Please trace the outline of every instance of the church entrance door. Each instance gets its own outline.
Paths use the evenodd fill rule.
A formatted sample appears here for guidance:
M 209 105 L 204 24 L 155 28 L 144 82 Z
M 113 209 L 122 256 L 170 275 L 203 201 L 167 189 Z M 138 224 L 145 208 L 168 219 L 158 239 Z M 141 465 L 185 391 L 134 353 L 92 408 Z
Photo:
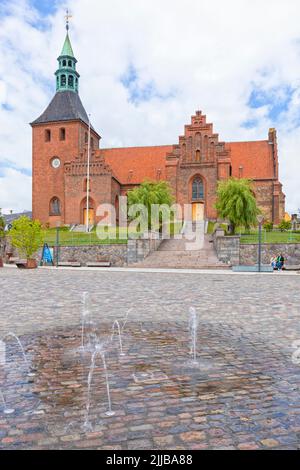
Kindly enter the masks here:
M 95 214 L 94 209 L 89 209 L 88 225 L 94 225 L 95 223 Z M 87 209 L 84 209 L 84 225 L 87 225 Z
M 204 203 L 193 203 L 192 212 L 192 218 L 193 222 L 199 222 L 204 220 Z

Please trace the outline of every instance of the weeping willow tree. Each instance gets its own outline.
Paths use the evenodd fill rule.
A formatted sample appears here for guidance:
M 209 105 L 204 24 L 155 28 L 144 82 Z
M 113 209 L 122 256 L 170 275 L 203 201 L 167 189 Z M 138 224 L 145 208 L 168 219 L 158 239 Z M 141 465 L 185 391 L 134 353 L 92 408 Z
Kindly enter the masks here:
M 228 220 L 230 223 L 232 233 L 235 233 L 237 226 L 244 226 L 247 230 L 252 226 L 257 224 L 257 216 L 260 212 L 257 206 L 256 200 L 251 189 L 251 181 L 247 179 L 239 179 L 231 178 L 228 180 L 219 182 L 217 192 L 217 196 L 216 209 L 220 218 Z
M 157 181 L 144 181 L 141 185 L 132 190 L 128 192 L 128 204 L 129 208 L 135 205 L 143 205 L 147 209 L 148 223 L 148 228 L 151 228 L 152 212 L 153 206 L 157 205 L 161 206 L 162 205 L 171 206 L 173 202 L 172 190 L 170 186 L 167 182 L 163 181 L 155 182 Z M 161 220 L 161 213 L 160 218 Z

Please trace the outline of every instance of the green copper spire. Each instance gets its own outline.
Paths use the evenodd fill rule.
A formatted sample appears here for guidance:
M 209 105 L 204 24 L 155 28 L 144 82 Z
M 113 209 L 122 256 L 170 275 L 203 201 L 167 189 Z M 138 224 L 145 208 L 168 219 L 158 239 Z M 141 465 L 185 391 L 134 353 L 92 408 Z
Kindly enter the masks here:
M 67 18 L 66 26 L 67 32 L 64 44 L 62 50 L 61 55 L 58 57 L 59 67 L 55 74 L 56 76 L 56 88 L 57 92 L 70 91 L 78 93 L 79 78 L 80 76 L 76 69 L 76 65 L 77 61 L 74 55 L 72 47 L 69 36 L 69 21 L 70 16 L 67 11 L 66 20 Z
M 61 56 L 65 56 L 74 57 L 74 55 L 70 40 L 68 32 L 66 36 L 66 37 L 61 54 Z

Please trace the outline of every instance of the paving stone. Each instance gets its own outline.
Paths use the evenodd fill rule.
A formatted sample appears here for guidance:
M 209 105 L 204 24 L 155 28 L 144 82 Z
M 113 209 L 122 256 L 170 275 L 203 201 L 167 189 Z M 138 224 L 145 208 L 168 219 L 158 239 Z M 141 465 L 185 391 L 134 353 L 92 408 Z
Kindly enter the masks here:
M 150 440 L 144 439 L 141 439 L 137 440 L 129 440 L 128 443 L 128 450 L 144 450 L 151 449 L 153 448 L 153 444 Z
M 180 437 L 184 442 L 194 442 L 200 440 L 204 440 L 205 438 L 205 433 L 203 432 L 198 432 L 194 431 L 196 432 L 187 432 L 180 434 L 179 438 Z
M 278 445 L 278 441 L 273 439 L 265 439 L 261 441 L 260 441 L 263 446 L 268 447 L 276 447 Z
M 30 362 L 37 374 L 28 379 L 17 342 L 11 338 L 6 345 L 7 364 L 0 371 L 1 386 L 9 403 L 15 410 L 14 414 L 5 416 L 0 408 L 0 449 L 105 449 L 109 450 L 158 449 L 178 450 L 207 449 L 298 449 L 300 445 L 299 365 L 292 363 L 293 342 L 299 339 L 299 314 L 300 294 L 297 276 L 268 276 L 207 273 L 203 274 L 66 271 L 39 270 L 24 274 L 14 268 L 0 270 L 1 299 L 0 334 L 12 331 L 19 335 Z M 103 364 L 97 360 L 91 387 L 90 429 L 84 429 L 87 400 L 87 380 L 91 363 L 91 351 L 80 351 L 81 331 L 82 293 L 85 289 L 91 295 L 90 316 L 85 326 L 86 341 L 92 341 L 96 334 L 109 345 L 106 356 L 112 404 L 115 416 L 107 416 L 108 404 Z M 197 351 L 198 368 L 190 363 L 190 334 L 188 324 L 188 308 L 195 305 L 199 319 Z M 116 318 L 121 323 L 132 304 L 132 309 L 122 336 L 125 355 L 120 357 L 117 340 L 109 344 L 112 324 Z M 133 376 L 144 371 L 149 375 L 154 371 L 155 382 L 135 384 Z M 206 362 L 211 366 L 206 370 L 202 365 Z M 49 298 L 49 291 L 56 293 Z

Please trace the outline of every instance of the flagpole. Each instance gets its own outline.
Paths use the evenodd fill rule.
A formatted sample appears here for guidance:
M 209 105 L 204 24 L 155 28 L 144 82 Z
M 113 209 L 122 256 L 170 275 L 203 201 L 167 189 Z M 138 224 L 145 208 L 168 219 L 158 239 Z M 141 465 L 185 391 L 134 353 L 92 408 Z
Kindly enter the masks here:
M 86 185 L 87 191 L 87 204 L 86 208 L 87 212 L 86 217 L 86 232 L 89 232 L 89 202 L 90 182 L 90 146 L 91 132 L 90 113 L 89 115 L 89 125 L 88 136 L 87 161 L 87 187 Z

